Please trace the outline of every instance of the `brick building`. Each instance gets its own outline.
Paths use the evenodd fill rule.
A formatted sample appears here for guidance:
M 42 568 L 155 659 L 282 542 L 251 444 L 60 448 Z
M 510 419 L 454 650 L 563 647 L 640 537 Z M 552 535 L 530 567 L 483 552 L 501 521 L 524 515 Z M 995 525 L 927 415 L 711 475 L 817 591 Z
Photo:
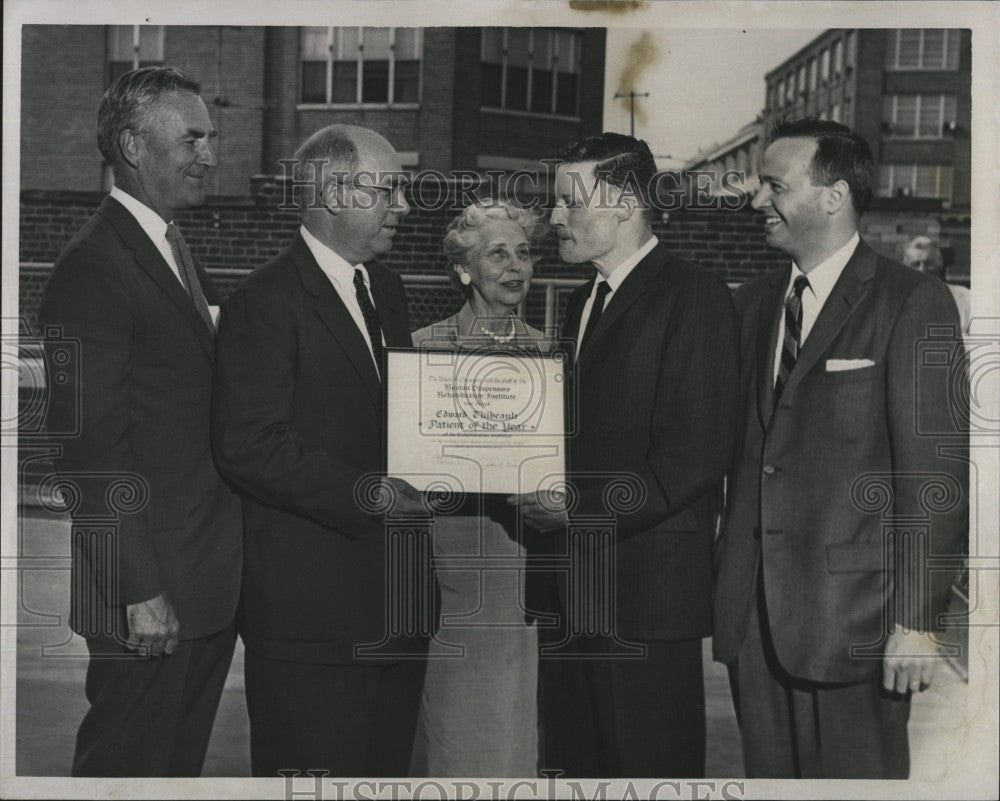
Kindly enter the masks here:
M 337 121 L 351 121 L 379 130 L 395 145 L 407 167 L 445 171 L 519 168 L 551 154 L 561 144 L 602 130 L 605 35 L 603 28 L 382 28 L 207 26 L 78 26 L 30 25 L 23 27 L 22 73 L 21 190 L 106 190 L 111 177 L 96 148 L 96 105 L 113 78 L 140 65 L 169 64 L 188 72 L 202 84 L 202 93 L 217 129 L 219 166 L 212 174 L 211 196 L 250 196 L 250 176 L 279 174 L 279 159 L 290 157 L 300 142 L 316 129 Z
M 971 185 L 971 31 L 952 29 L 828 29 L 765 75 L 765 105 L 759 118 L 730 139 L 700 154 L 687 168 L 720 174 L 746 163 L 749 176 L 756 174 L 767 127 L 778 116 L 810 116 L 842 122 L 858 131 L 872 145 L 877 167 L 876 199 L 864 223 L 869 240 L 888 255 L 898 257 L 899 247 L 915 235 L 928 234 L 940 242 L 948 267 L 949 280 L 967 281 L 970 273 L 969 221 Z M 717 180 L 714 191 L 723 191 Z

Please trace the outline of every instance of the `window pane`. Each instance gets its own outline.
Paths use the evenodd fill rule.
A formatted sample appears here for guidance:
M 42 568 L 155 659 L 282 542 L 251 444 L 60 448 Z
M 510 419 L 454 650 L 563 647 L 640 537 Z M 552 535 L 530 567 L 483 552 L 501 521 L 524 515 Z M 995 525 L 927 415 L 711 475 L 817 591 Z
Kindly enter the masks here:
M 363 47 L 364 59 L 366 62 L 370 60 L 377 61 L 388 61 L 390 54 L 390 28 L 381 28 L 365 27 L 363 33 Z
M 357 27 L 344 27 L 335 30 L 335 46 L 334 53 L 336 60 L 347 61 L 357 61 L 360 55 L 359 46 L 359 32 Z
M 939 137 L 941 133 L 941 97 L 936 95 L 922 95 L 920 105 L 918 137 Z
M 836 122 L 840 122 L 840 108 L 839 104 L 834 104 L 831 108 L 830 115 L 830 119 Z
M 306 103 L 326 103 L 326 61 L 302 61 L 301 102 Z
M 393 97 L 395 103 L 417 103 L 419 99 L 419 60 L 395 61 L 395 63 L 395 72 Z
M 362 102 L 371 103 L 388 103 L 388 95 L 389 61 L 368 61 L 367 54 L 363 65 L 362 94 Z
M 302 58 L 305 61 L 327 60 L 328 54 L 328 31 L 326 27 L 307 27 L 302 29 L 302 40 L 301 44 Z
M 827 83 L 829 76 L 829 50 L 823 50 L 821 54 L 821 74 L 820 76 L 823 83 Z
M 578 73 L 581 53 L 581 38 L 579 34 L 569 31 L 557 31 L 555 36 L 558 62 L 558 68 L 559 72 Z
M 945 95 L 944 122 L 957 122 L 957 98 L 953 95 Z
M 893 194 L 891 180 L 891 167 L 888 165 L 880 165 L 878 169 L 878 188 L 877 192 L 879 196 L 890 196 Z
M 916 96 L 906 96 L 902 95 L 896 97 L 896 120 L 893 129 L 894 136 L 911 137 L 916 136 Z
M 849 32 L 846 37 L 845 42 L 845 66 L 853 66 L 855 62 L 855 41 L 856 41 L 854 32 Z
M 357 63 L 348 61 L 336 62 L 333 66 L 332 96 L 331 101 L 335 103 L 357 103 Z
M 896 66 L 898 38 L 900 31 L 893 29 L 886 30 L 886 48 L 885 67 L 888 69 L 894 69 Z
M 576 74 L 568 74 L 560 72 L 557 78 L 557 96 L 556 113 L 561 115 L 572 116 L 578 116 L 578 111 L 577 97 L 578 77 Z
M 930 69 L 939 69 L 943 67 L 943 61 L 945 42 L 945 30 L 925 29 L 923 32 L 923 58 L 920 66 Z
M 961 32 L 958 30 L 947 30 L 947 50 L 944 67 L 947 69 L 957 69 L 959 65 L 959 57 Z
M 833 45 L 832 70 L 834 75 L 839 75 L 843 70 L 842 60 L 843 56 L 842 41 L 838 41 Z
M 808 63 L 808 72 L 809 74 L 808 83 L 811 90 L 816 90 L 817 86 L 817 82 L 816 59 L 810 59 Z
M 528 109 L 527 86 L 528 62 L 528 30 L 523 28 L 509 28 L 508 33 L 507 56 L 507 87 L 505 108 L 523 110 Z
M 798 70 L 797 79 L 798 89 L 800 93 L 806 91 L 806 69 L 805 65 L 801 65 Z
M 395 37 L 394 54 L 397 61 L 402 61 L 419 60 L 420 56 L 419 47 L 419 28 L 396 28 L 394 32 Z
M 914 68 L 919 66 L 920 38 L 921 33 L 920 29 L 904 29 L 899 31 L 899 42 L 898 65 L 901 68 Z
M 125 62 L 132 63 L 134 56 L 134 47 L 133 43 L 134 31 L 134 26 L 108 26 L 108 61 L 113 62 Z
M 143 25 L 139 27 L 139 57 L 141 61 L 157 63 L 163 61 L 162 35 L 162 26 Z
M 787 77 L 786 84 L 786 98 L 789 102 L 794 98 L 795 94 L 794 73 L 789 73 Z
M 918 165 L 916 168 L 916 196 L 921 197 L 938 197 L 937 181 L 938 175 L 938 169 L 936 165 Z
M 552 65 L 553 57 L 552 32 L 541 29 L 536 29 L 533 34 L 532 49 L 532 71 L 531 110 L 550 114 L 552 110 L 552 96 L 553 76 Z
M 481 76 L 482 106 L 498 108 L 501 107 L 501 90 L 502 66 L 498 63 L 484 63 L 480 64 Z
M 503 34 L 503 28 L 492 27 L 483 29 L 483 38 L 482 47 L 483 61 L 497 64 L 501 63 L 502 58 L 503 42 L 502 38 Z

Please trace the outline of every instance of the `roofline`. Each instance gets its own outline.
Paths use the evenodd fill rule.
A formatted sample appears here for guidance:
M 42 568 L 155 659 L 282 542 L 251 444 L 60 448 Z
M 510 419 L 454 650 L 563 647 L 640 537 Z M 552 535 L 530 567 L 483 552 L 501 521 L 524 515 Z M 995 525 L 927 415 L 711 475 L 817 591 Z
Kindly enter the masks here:
M 780 63 L 765 74 L 765 84 L 770 83 L 771 78 L 779 73 L 786 71 L 789 64 L 795 61 L 808 51 L 812 49 L 818 42 L 826 37 L 832 38 L 838 32 L 842 32 L 857 31 L 857 28 L 829 28 L 824 31 L 815 37 L 793 54 Z

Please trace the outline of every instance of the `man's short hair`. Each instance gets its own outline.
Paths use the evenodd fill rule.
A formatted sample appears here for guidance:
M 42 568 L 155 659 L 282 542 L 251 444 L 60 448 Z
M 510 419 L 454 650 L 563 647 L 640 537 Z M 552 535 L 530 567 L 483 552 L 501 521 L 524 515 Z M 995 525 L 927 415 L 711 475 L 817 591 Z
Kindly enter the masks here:
M 867 142 L 849 127 L 836 122 L 811 118 L 779 119 L 772 124 L 769 134 L 769 144 L 783 138 L 809 138 L 816 141 L 817 147 L 810 167 L 810 176 L 814 185 L 829 186 L 842 179 L 848 184 L 854 208 L 859 215 L 866 211 L 872 199 L 875 179 L 873 154 Z
M 196 95 L 200 94 L 200 84 L 184 73 L 171 66 L 141 68 L 127 73 L 115 80 L 103 95 L 98 108 L 98 147 L 106 162 L 113 165 L 119 160 L 119 138 L 124 131 L 142 132 L 147 125 L 155 105 L 162 94 L 172 91 L 187 91 Z
M 563 163 L 572 164 L 591 161 L 596 161 L 594 172 L 597 179 L 637 195 L 641 202 L 647 220 L 651 218 L 652 212 L 651 188 L 657 172 L 655 160 L 647 142 L 619 133 L 605 132 L 567 145 L 560 150 L 558 157 Z

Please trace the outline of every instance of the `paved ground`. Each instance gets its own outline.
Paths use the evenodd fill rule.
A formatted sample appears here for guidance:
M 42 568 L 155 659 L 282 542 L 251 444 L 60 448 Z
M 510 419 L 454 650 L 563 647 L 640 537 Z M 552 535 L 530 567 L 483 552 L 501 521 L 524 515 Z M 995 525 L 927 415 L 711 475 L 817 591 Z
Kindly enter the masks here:
M 16 773 L 23 776 L 68 776 L 76 728 L 87 707 L 83 692 L 86 650 L 81 639 L 71 634 L 63 621 L 68 604 L 68 529 L 63 521 L 30 516 L 22 521 L 19 533 L 23 566 L 36 568 L 22 571 L 18 642 Z M 961 769 L 961 757 L 974 731 L 966 712 L 967 686 L 943 665 L 932 688 L 914 700 L 910 726 L 913 778 L 941 779 Z M 249 776 L 247 720 L 243 692 L 243 650 L 239 644 L 224 693 L 205 766 L 205 776 Z M 741 751 L 725 670 L 710 661 L 709 645 L 706 640 L 706 696 L 708 719 L 708 777 L 742 777 Z

